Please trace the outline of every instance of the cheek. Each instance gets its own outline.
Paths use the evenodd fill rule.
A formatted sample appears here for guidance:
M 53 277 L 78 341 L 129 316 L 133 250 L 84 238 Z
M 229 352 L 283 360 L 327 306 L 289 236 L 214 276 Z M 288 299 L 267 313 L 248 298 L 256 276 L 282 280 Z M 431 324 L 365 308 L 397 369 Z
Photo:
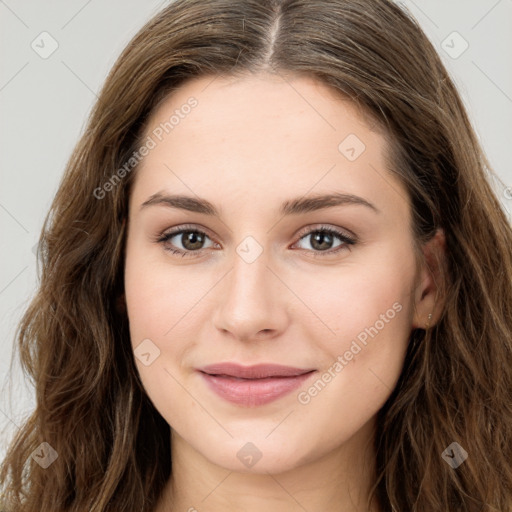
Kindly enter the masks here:
M 360 339 L 363 343 L 368 329 L 375 333 L 371 326 L 376 326 L 380 338 L 387 338 L 381 334 L 394 332 L 393 339 L 400 340 L 397 336 L 400 331 L 406 338 L 410 328 L 411 291 L 415 275 L 414 261 L 412 254 L 396 252 L 390 244 L 374 251 L 361 261 L 354 264 L 329 269 L 314 273 L 302 273 L 295 281 L 296 290 L 305 297 L 305 301 L 317 320 L 310 324 L 318 328 L 318 318 L 324 324 L 322 331 L 328 346 L 342 348 L 345 341 L 354 339 L 361 333 Z
M 185 313 L 180 310 L 182 296 L 178 295 L 171 289 L 172 284 L 159 267 L 145 261 L 143 252 L 135 249 L 131 252 L 127 250 L 125 273 L 125 291 L 131 343 L 133 349 L 134 359 L 143 387 L 154 406 L 170 424 L 176 421 L 172 411 L 181 410 L 186 406 L 182 404 L 183 392 L 178 383 L 179 378 L 173 362 L 181 360 L 185 348 L 179 344 L 180 336 L 176 334 L 185 322 L 178 323 L 177 327 L 172 328 Z
M 186 354 L 194 349 L 196 337 L 192 328 L 203 324 L 195 318 L 200 309 L 197 305 L 205 291 L 199 282 L 203 277 L 182 271 L 171 272 L 168 264 L 161 258 L 156 261 L 149 260 L 142 241 L 128 239 L 125 269 L 125 292 L 131 342 L 134 352 L 134 358 L 143 386 L 154 405 L 169 422 L 174 420 L 173 411 L 189 407 L 190 403 L 183 403 L 184 398 L 183 389 L 179 384 L 180 362 L 186 359 Z M 190 278 L 199 280 L 197 283 L 191 282 Z
M 386 276 L 377 271 L 373 277 L 381 277 L 378 286 L 371 280 L 357 280 L 355 275 L 345 281 L 347 287 L 343 293 L 334 285 L 321 294 L 325 309 L 318 308 L 325 314 L 324 320 L 335 333 L 320 336 L 310 331 L 308 335 L 325 355 L 324 364 L 318 373 L 317 379 L 311 382 L 309 387 L 301 389 L 297 396 L 305 426 L 309 432 L 322 431 L 322 439 L 317 441 L 319 450 L 334 449 L 340 439 L 347 439 L 365 425 L 381 408 L 389 397 L 397 382 L 402 369 L 410 332 L 410 318 L 407 288 L 404 284 L 405 280 L 392 275 Z M 331 446 L 326 446 L 326 439 L 330 440 Z
M 132 244 L 128 243 L 125 270 L 125 291 L 132 341 L 135 345 L 140 338 L 154 338 L 156 343 L 160 343 L 169 338 L 186 325 L 191 325 L 190 319 L 194 316 L 194 307 L 204 293 L 201 281 L 205 277 L 182 269 L 172 272 L 164 257 L 150 260 L 147 255 L 147 251 L 142 250 L 143 243 L 134 240 Z M 182 321 L 186 316 L 186 322 Z
M 411 331 L 412 312 L 411 289 L 415 274 L 412 253 L 402 256 L 391 249 L 382 248 L 375 259 L 360 266 L 335 270 L 331 279 L 322 280 L 323 286 L 319 287 L 312 277 L 308 277 L 299 285 L 304 289 L 317 290 L 308 297 L 308 305 L 322 321 L 322 326 L 315 317 L 310 323 L 305 336 L 314 341 L 325 355 L 323 368 L 324 380 L 316 386 L 316 390 L 306 391 L 305 401 L 328 386 L 329 390 L 317 403 L 342 402 L 350 408 L 372 407 L 376 409 L 384 402 L 400 375 Z

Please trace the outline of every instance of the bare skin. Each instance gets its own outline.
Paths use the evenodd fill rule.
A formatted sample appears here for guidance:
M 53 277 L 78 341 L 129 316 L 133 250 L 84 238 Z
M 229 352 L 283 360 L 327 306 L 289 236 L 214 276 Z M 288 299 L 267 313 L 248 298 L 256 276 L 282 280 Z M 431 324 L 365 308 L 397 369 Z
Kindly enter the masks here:
M 367 508 L 366 500 L 375 475 L 373 439 L 376 415 L 393 390 L 401 372 L 411 330 L 437 321 L 435 278 L 426 266 L 417 266 L 414 257 L 410 206 L 405 188 L 385 168 L 386 139 L 370 126 L 351 103 L 334 96 L 328 88 L 308 78 L 286 79 L 262 74 L 244 78 L 203 77 L 184 84 L 151 115 L 146 137 L 193 96 L 199 103 L 143 158 L 130 198 L 125 280 L 131 339 L 134 350 L 145 340 L 152 355 L 148 366 L 135 358 L 142 382 L 156 408 L 171 426 L 173 473 L 155 511 L 240 511 L 379 512 L 378 502 Z M 230 361 L 242 364 L 273 363 L 316 370 L 301 388 L 265 405 L 250 407 L 234 404 L 213 393 L 197 370 L 202 365 Z M 349 203 L 283 216 L 278 210 L 285 201 L 334 192 L 356 195 L 374 206 Z M 164 202 L 141 206 L 155 195 L 179 194 L 208 200 L 220 211 L 218 216 L 175 208 Z M 183 226 L 204 233 L 202 245 L 179 233 L 162 240 L 163 235 Z M 423 249 L 428 257 L 443 249 L 443 231 Z M 320 228 L 332 228 L 357 241 L 352 245 Z M 262 457 L 252 465 L 243 461 L 246 454 Z M 186 251 L 187 256 L 170 253 L 170 249 Z

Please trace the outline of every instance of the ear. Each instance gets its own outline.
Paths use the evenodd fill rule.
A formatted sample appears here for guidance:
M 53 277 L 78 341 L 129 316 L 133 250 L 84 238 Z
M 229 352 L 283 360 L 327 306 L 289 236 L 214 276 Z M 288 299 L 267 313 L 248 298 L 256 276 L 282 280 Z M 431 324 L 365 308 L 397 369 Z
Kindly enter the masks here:
M 424 262 L 421 268 L 416 287 L 414 291 L 415 298 L 412 328 L 419 328 L 423 329 L 434 326 L 439 321 L 444 304 L 444 281 L 443 269 L 446 273 L 446 240 L 443 228 L 439 228 L 433 238 L 423 245 Z M 433 317 L 429 320 L 429 314 Z

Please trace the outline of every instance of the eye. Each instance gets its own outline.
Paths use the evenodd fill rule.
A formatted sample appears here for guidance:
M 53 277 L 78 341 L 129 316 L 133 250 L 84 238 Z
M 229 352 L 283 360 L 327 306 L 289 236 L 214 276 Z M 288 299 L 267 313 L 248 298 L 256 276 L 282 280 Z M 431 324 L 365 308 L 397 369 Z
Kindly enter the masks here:
M 213 242 L 208 246 L 203 246 L 207 239 L 211 241 L 210 237 L 203 231 L 191 226 L 182 226 L 169 232 L 162 234 L 156 241 L 164 245 L 165 250 L 183 257 L 188 257 L 195 256 L 195 253 L 199 253 L 204 249 L 215 246 Z M 331 255 L 347 249 L 352 245 L 358 243 L 356 239 L 337 229 L 327 226 L 321 226 L 305 232 L 301 236 L 299 242 L 310 237 L 309 248 L 301 248 L 308 251 L 312 251 L 314 256 Z M 332 250 L 333 243 L 336 238 L 341 242 Z
M 206 247 L 203 246 L 205 239 L 209 239 L 208 235 L 203 231 L 190 227 L 190 230 L 187 226 L 183 226 L 173 231 L 165 233 L 160 237 L 158 238 L 157 242 L 164 244 L 165 249 L 174 254 L 178 254 L 184 257 L 194 256 L 193 252 L 197 253 Z
M 315 257 L 324 255 L 319 253 L 326 253 L 328 256 L 350 248 L 350 246 L 356 244 L 356 239 L 348 235 L 337 229 L 326 226 L 321 226 L 311 230 L 311 229 L 301 236 L 300 240 L 307 240 L 309 236 L 310 241 L 308 245 L 313 249 L 313 254 Z M 333 243 L 336 238 L 341 242 L 332 250 Z

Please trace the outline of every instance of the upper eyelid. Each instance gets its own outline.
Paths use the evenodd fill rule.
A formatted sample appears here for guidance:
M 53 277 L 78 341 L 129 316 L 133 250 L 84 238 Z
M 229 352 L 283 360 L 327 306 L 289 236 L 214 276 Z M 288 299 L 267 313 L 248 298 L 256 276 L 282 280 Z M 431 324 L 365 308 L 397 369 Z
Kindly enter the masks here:
M 345 228 L 337 227 L 326 224 L 321 224 L 311 227 L 304 228 L 296 235 L 299 239 L 316 231 L 332 230 L 340 233 L 338 234 L 343 235 L 356 241 L 359 239 L 354 233 L 350 231 Z
M 182 225 L 176 228 L 172 228 L 168 230 L 163 231 L 158 238 L 168 237 L 175 236 L 182 233 L 191 231 L 203 233 L 211 239 L 214 240 L 214 237 L 211 236 L 209 230 L 201 226 Z

